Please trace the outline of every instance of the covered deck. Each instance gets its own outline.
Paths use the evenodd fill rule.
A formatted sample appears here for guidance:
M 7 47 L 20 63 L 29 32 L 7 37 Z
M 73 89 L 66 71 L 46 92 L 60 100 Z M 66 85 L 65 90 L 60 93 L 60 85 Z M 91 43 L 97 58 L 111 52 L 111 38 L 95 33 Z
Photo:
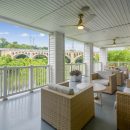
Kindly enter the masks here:
M 38 90 L 33 93 L 28 93 L 21 96 L 14 97 L 9 99 L 9 100 L 2 102 L 0 102 L 0 129 L 3 130 L 56 130 L 46 122 L 42 120 L 41 119 L 41 95 L 40 90 Z M 114 107 L 115 95 L 113 95 L 103 94 L 103 104 L 102 108 L 99 104 L 96 104 L 95 109 L 95 118 L 88 123 L 83 129 L 84 130 L 99 130 L 103 129 L 108 130 L 116 130 L 116 113 Z
M 83 76 L 86 76 L 90 78 L 91 73 L 99 71 L 104 70 L 107 65 L 107 48 L 130 46 L 130 9 L 130 0 L 111 0 L 65 0 L 25 0 L 27 1 L 19 0 L 2 0 L 0 3 L 0 21 L 8 22 L 16 25 L 21 26 L 35 30 L 49 35 L 49 60 L 47 66 L 39 66 L 17 67 L 4 67 L 0 68 L 0 96 L 1 100 L 7 100 L 0 102 L 0 130 L 51 130 L 55 129 L 46 122 L 41 120 L 41 95 L 40 88 L 45 86 L 49 83 L 59 83 L 64 81 L 70 79 L 69 72 L 74 69 L 78 69 L 82 72 Z M 103 93 L 103 106 L 95 104 L 95 118 L 90 121 L 82 130 L 99 130 L 103 129 L 108 130 L 116 130 L 117 126 L 116 113 L 114 107 L 115 98 L 115 94 L 111 95 Z M 84 45 L 84 64 L 64 64 L 65 50 L 65 38 L 70 38 L 82 42 Z M 93 61 L 93 47 L 95 46 L 100 48 L 100 62 L 96 64 Z M 123 91 L 124 86 L 122 86 L 117 89 Z M 75 25 L 71 27 L 66 27 L 66 25 Z M 79 24 L 77 24 L 79 20 L 83 21 Z M 83 26 L 81 30 L 79 30 L 79 26 Z

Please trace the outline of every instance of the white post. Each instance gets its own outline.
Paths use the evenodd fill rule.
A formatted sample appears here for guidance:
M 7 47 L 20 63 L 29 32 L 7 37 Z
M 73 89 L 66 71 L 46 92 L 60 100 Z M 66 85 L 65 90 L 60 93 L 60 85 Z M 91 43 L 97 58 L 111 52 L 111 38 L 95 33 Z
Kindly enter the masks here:
M 50 66 L 49 65 L 46 67 L 47 71 L 47 76 L 46 74 L 47 78 L 46 76 L 47 80 L 47 84 L 51 83 L 50 82 Z
M 85 76 L 88 76 L 87 71 L 87 64 L 85 62 Z
M 29 84 L 30 92 L 33 92 L 34 83 L 33 80 L 33 68 L 32 64 L 29 68 Z
M 7 100 L 7 67 L 4 67 L 3 70 L 3 85 L 4 89 L 3 96 L 3 100 Z
M 100 62 L 101 66 L 100 70 L 103 71 L 103 64 L 104 63 Z
M 86 76 L 92 77 L 90 76 L 92 72 L 93 74 L 93 44 L 91 43 L 85 43 L 84 46 L 84 63 L 88 64 L 87 65 L 87 73 L 88 75 Z M 91 80 L 91 79 L 90 78 L 90 80 Z
M 102 70 L 104 70 L 107 64 L 107 49 L 105 48 L 100 48 L 100 59 L 99 60 L 102 64 Z
M 64 80 L 64 52 L 65 54 L 64 47 L 64 34 L 59 32 L 55 32 L 51 34 L 50 33 L 49 40 L 49 64 L 51 67 L 51 73 L 50 77 L 51 75 L 50 79 L 51 81 L 49 82 L 53 83 L 57 83 L 65 81 Z

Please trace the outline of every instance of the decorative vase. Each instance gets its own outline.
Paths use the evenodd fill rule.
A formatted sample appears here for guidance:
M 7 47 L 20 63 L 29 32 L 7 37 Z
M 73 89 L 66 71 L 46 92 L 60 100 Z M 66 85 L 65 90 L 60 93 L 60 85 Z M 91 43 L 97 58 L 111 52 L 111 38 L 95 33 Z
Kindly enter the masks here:
M 73 82 L 81 82 L 82 76 L 83 75 L 77 75 L 79 76 L 74 75 L 70 77 L 70 80 Z

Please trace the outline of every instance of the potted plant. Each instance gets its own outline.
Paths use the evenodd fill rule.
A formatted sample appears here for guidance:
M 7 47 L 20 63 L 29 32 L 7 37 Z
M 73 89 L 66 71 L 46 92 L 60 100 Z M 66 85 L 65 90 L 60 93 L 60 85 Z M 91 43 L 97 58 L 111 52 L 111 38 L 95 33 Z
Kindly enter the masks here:
M 82 74 L 81 71 L 77 70 L 74 70 L 70 72 L 70 77 L 71 75 L 70 80 L 73 82 L 80 82 L 82 78 Z

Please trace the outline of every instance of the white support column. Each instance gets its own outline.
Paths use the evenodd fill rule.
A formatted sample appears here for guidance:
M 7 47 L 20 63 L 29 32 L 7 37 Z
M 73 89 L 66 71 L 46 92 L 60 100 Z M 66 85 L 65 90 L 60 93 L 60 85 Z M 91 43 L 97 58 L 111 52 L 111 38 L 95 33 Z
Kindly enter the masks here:
M 87 65 L 87 76 L 89 76 L 90 78 L 90 74 L 93 73 L 93 44 L 91 43 L 85 43 L 84 46 L 84 63 L 88 64 Z
M 64 46 L 64 34 L 59 32 L 55 32 L 52 34 L 50 34 L 49 39 L 49 57 L 50 73 L 50 82 L 52 83 L 56 83 L 63 82 L 64 80 L 64 51 L 65 53 Z
M 107 49 L 105 48 L 100 48 L 100 60 L 99 60 L 102 64 L 102 70 L 104 70 L 105 66 L 106 68 L 107 62 Z

